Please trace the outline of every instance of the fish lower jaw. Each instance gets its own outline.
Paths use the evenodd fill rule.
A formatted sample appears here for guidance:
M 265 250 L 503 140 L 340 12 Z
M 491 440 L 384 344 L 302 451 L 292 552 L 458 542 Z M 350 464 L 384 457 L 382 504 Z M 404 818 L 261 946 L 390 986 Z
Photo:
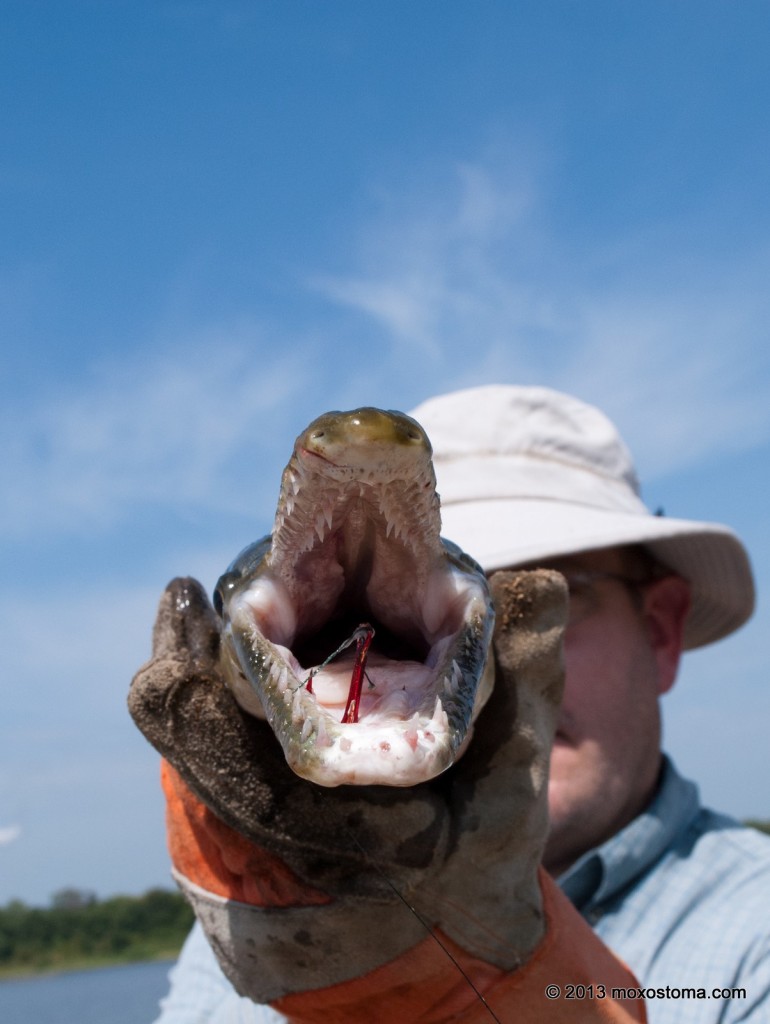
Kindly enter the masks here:
M 412 786 L 432 778 L 447 768 L 455 757 L 455 747 L 446 713 L 437 698 L 432 716 L 416 714 L 404 721 L 366 720 L 348 724 L 338 722 L 324 709 L 316 707 L 300 722 L 293 722 L 291 734 L 282 736 L 279 728 L 276 733 L 283 746 L 287 761 L 295 773 L 320 785 L 330 787 L 348 784 L 367 785 Z
M 487 686 L 474 687 L 476 701 L 464 693 L 464 673 L 458 661 L 470 635 L 469 628 L 435 643 L 425 663 L 410 660 L 398 661 L 375 651 L 366 665 L 365 681 L 357 701 L 357 720 L 344 719 L 355 655 L 349 650 L 336 659 L 311 669 L 303 668 L 289 648 L 267 639 L 251 621 L 225 631 L 225 645 L 233 669 L 228 680 L 238 703 L 246 711 L 268 721 L 283 750 L 287 763 L 297 775 L 321 786 L 358 785 L 383 785 L 405 787 L 428 781 L 448 768 L 464 748 L 472 721 L 486 698 Z
M 448 697 L 458 671 L 454 663 L 440 674 L 417 662 L 395 662 L 376 654 L 371 663 L 367 686 L 363 691 L 358 722 L 341 721 L 351 673 L 346 660 L 322 668 L 312 676 L 311 690 L 307 680 L 300 680 L 290 662 L 284 661 L 285 649 L 275 647 L 275 657 L 263 678 L 262 705 L 293 772 L 322 786 L 371 785 L 409 786 L 424 782 L 445 770 L 455 760 L 460 737 L 440 699 Z

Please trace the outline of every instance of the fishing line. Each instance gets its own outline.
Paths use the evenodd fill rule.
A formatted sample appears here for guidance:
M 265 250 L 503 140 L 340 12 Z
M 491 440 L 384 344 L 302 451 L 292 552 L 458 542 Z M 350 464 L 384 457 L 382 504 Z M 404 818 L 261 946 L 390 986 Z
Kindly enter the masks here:
M 349 837 L 366 859 L 367 864 L 374 869 L 385 882 L 399 900 L 414 916 L 455 967 L 482 1004 L 492 1019 L 497 1024 L 503 1024 L 489 1005 L 487 1001 L 457 959 L 441 940 L 432 927 L 410 903 L 403 895 L 377 862 L 371 859 L 369 854 L 357 837 L 350 829 L 346 828 L 345 830 Z

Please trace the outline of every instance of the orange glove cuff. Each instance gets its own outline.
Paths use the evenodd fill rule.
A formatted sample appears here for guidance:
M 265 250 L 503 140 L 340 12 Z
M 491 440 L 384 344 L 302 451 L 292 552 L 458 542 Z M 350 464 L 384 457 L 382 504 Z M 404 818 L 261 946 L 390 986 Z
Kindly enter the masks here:
M 638 983 L 629 970 L 606 948 L 543 869 L 540 876 L 547 927 L 546 936 L 527 963 L 515 971 L 506 973 L 469 955 L 439 931 L 440 945 L 429 936 L 406 954 L 360 978 L 325 989 L 287 996 L 271 1004 L 296 1024 L 359 1024 L 370 1017 L 374 1006 L 379 1024 L 487 1024 L 491 1021 L 541 1021 L 545 1024 L 572 1024 L 578 1019 L 585 1024 L 643 1024 L 647 1018 L 642 1000 L 619 1000 L 612 998 L 612 988 L 638 988 Z M 560 993 L 557 999 L 546 995 L 547 988 L 553 996 L 556 987 Z M 576 996 L 592 991 L 593 998 Z
M 261 907 L 283 907 L 331 904 L 332 898 L 300 880 L 279 858 L 248 840 L 229 827 L 193 795 L 174 768 L 163 759 L 161 765 L 161 780 L 167 803 L 166 817 L 168 846 L 174 867 L 190 881 L 207 891 L 222 897 Z

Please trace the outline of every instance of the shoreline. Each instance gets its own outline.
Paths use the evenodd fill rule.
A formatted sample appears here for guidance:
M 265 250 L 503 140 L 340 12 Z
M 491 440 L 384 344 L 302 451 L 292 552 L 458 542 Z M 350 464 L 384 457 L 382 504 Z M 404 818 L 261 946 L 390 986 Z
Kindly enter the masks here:
M 5 982 L 36 979 L 67 974 L 83 973 L 91 971 L 116 967 L 126 967 L 139 964 L 160 963 L 165 962 L 172 965 L 178 957 L 180 950 L 162 950 L 153 955 L 85 959 L 70 961 L 42 966 L 22 965 L 15 967 L 9 965 L 0 969 L 0 986 Z

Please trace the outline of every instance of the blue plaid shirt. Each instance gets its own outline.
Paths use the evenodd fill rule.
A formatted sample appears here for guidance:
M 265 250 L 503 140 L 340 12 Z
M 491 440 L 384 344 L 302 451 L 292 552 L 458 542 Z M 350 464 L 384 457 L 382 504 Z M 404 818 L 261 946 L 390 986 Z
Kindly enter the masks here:
M 632 969 L 644 990 L 650 1024 L 726 1024 L 770 1022 L 770 839 L 729 819 L 701 807 L 696 786 L 680 777 L 669 760 L 665 761 L 659 792 L 648 809 L 604 845 L 586 854 L 559 880 L 563 889 L 604 941 Z M 220 970 L 200 928 L 196 924 L 171 975 L 171 991 L 155 1024 L 278 1024 L 286 1019 L 281 1014 L 238 997 Z M 574 1000 L 575 1019 L 580 1019 L 580 1000 Z
M 559 880 L 562 888 L 608 946 L 629 965 L 645 989 L 649 1024 L 726 1024 L 770 1022 L 770 838 L 700 806 L 697 786 L 681 777 L 666 758 L 659 792 L 647 810 L 609 841 L 584 856 Z M 730 998 L 714 995 L 714 989 L 745 989 L 745 995 L 737 994 Z M 684 989 L 697 990 L 695 996 L 682 993 Z

